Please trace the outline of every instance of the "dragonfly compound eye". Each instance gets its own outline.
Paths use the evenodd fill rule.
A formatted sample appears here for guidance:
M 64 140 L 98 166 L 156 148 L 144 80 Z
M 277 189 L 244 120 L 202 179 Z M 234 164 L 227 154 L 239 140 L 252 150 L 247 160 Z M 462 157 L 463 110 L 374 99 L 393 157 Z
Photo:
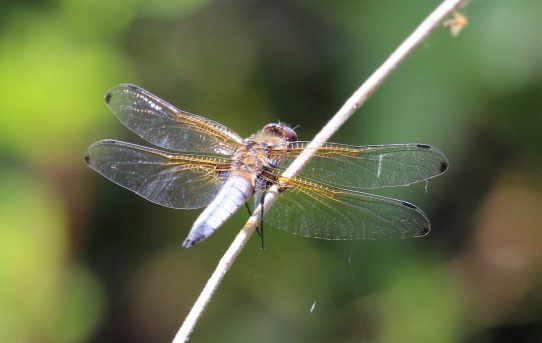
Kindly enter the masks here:
M 286 125 L 281 123 L 268 123 L 270 124 L 266 124 L 262 129 L 262 132 L 268 134 L 281 137 L 285 140 L 290 142 L 293 141 L 297 141 L 298 139 L 296 132 L 293 129 Z

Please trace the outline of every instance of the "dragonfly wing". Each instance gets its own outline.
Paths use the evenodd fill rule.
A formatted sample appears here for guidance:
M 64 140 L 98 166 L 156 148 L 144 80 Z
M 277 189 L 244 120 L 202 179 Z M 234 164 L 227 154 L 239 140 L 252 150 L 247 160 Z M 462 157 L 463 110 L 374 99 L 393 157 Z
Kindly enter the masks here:
M 210 203 L 222 185 L 221 173 L 227 172 L 228 159 L 218 157 L 190 154 L 172 154 L 157 150 L 115 140 L 104 140 L 95 143 L 88 148 L 84 159 L 90 167 L 117 184 L 134 192 L 150 201 L 167 207 L 187 209 L 204 207 Z
M 135 133 L 156 146 L 175 151 L 231 155 L 243 141 L 235 132 L 223 125 L 203 117 L 180 110 L 149 92 L 137 86 L 129 84 L 121 84 L 111 89 L 105 97 L 106 103 L 113 113 L 122 123 Z
M 360 146 L 345 145 L 333 143 L 326 143 L 317 149 L 314 155 L 298 174 L 307 178 L 324 180 L 329 184 L 336 186 L 357 189 L 369 189 L 385 187 L 410 185 L 440 175 L 448 169 L 448 161 L 445 155 L 437 148 L 424 144 L 403 144 Z M 271 156 L 279 165 L 287 166 L 305 149 L 309 142 L 293 142 L 285 149 L 276 149 L 271 152 Z
M 302 236 L 332 240 L 375 239 L 392 239 L 425 236 L 430 230 L 430 224 L 428 218 L 419 208 L 407 202 L 355 191 L 339 189 L 297 177 L 288 180 L 286 188 L 266 214 L 265 221 L 273 226 Z

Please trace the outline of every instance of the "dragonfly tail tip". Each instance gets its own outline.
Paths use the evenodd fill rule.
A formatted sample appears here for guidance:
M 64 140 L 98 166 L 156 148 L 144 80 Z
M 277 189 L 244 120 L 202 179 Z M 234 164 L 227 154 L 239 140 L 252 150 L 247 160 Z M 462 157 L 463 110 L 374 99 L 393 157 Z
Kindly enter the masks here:
M 183 243 L 182 242 L 182 247 L 185 248 L 189 248 L 195 245 L 196 242 L 192 240 L 188 239 L 185 239 Z

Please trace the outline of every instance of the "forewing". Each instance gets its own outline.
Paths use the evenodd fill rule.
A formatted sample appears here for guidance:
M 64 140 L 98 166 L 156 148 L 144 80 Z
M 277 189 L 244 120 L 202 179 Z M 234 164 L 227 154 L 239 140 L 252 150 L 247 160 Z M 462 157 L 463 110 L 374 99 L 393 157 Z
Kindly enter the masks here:
M 392 239 L 425 236 L 430 230 L 430 223 L 425 214 L 416 206 L 406 202 L 365 193 L 339 189 L 301 178 L 296 177 L 287 181 L 288 185 L 268 212 L 264 220 L 273 226 L 302 236 L 332 240 L 375 239 Z
M 117 184 L 130 190 L 150 201 L 167 207 L 187 209 L 198 208 L 208 205 L 222 185 L 220 173 L 227 172 L 228 159 L 218 157 L 188 154 L 174 154 L 119 141 L 113 140 L 104 140 L 95 143 L 88 148 L 84 159 L 90 167 Z
M 231 155 L 242 142 L 242 138 L 238 136 L 235 132 L 223 125 L 203 117 L 180 110 L 149 92 L 137 86 L 129 84 L 122 84 L 110 89 L 105 98 L 107 105 L 118 119 L 131 130 L 154 145 L 171 150 L 185 152 L 208 153 Z
M 444 154 L 436 148 L 425 144 L 403 144 L 360 146 L 355 146 L 332 143 L 326 143 L 317 149 L 314 155 L 298 174 L 311 179 L 322 180 L 331 185 L 355 189 L 371 189 L 375 188 L 408 185 L 435 177 L 445 172 L 448 167 L 448 161 Z M 282 167 L 286 167 L 305 149 L 309 142 L 291 142 L 286 149 L 271 150 L 270 156 Z

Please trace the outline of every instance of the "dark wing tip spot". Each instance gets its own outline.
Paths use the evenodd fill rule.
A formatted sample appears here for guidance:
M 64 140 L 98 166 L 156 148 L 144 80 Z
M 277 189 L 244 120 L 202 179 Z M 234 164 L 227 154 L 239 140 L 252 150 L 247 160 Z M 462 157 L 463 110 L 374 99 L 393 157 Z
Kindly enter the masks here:
M 90 164 L 90 156 L 89 155 L 85 155 L 84 158 L 85 162 L 88 164 Z
M 125 84 L 127 88 L 128 88 L 132 90 L 137 90 L 141 87 L 139 87 L 133 84 Z
M 101 143 L 106 144 L 116 144 L 117 142 L 116 140 L 108 139 L 104 139 L 106 140 L 102 140 Z
M 420 234 L 421 232 L 421 236 L 423 236 L 427 235 L 430 231 L 430 227 L 427 225 L 423 227 L 422 228 Z
M 405 206 L 410 208 L 412 209 L 416 209 L 418 208 L 414 205 L 408 202 L 404 201 L 400 202 Z
M 110 92 L 106 94 L 105 99 L 106 104 L 109 104 L 112 97 L 112 95 Z
M 444 172 L 448 169 L 448 162 L 446 161 L 441 161 L 439 170 L 442 174 Z
M 426 144 L 416 144 L 417 147 L 420 148 L 428 149 L 432 147 L 431 146 Z

